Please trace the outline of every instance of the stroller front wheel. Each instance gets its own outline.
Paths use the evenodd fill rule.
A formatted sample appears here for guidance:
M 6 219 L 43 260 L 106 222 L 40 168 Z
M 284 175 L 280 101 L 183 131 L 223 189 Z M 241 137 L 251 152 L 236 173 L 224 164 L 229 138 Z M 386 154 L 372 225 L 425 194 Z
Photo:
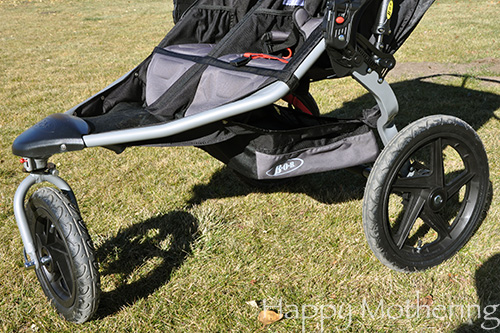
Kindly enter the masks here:
M 42 264 L 35 272 L 45 294 L 58 313 L 67 320 L 77 323 L 85 322 L 95 313 L 99 299 L 99 273 L 91 239 L 77 209 L 70 199 L 54 188 L 46 187 L 34 192 L 27 203 L 27 215 L 31 232 L 35 243 L 36 254 Z
M 398 271 L 413 271 L 422 270 L 435 266 L 448 259 L 461 249 L 474 233 L 481 221 L 489 190 L 489 174 L 487 157 L 483 145 L 476 133 L 468 124 L 457 118 L 449 116 L 430 116 L 411 123 L 395 136 L 382 152 L 375 163 L 368 179 L 364 195 L 363 212 L 363 225 L 368 244 L 378 259 L 387 266 Z

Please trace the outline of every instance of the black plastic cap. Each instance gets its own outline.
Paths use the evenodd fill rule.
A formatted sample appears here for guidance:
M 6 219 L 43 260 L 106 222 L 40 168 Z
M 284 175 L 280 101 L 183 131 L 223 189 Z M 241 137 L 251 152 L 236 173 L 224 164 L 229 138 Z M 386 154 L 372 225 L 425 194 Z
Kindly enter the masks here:
M 12 149 L 13 154 L 23 157 L 40 158 L 47 158 L 55 154 L 70 151 L 80 150 L 86 147 L 82 138 L 83 135 L 89 134 L 90 130 L 89 126 L 83 119 L 63 113 L 59 114 L 53 114 L 47 117 L 24 132 L 16 138 L 13 144 Z

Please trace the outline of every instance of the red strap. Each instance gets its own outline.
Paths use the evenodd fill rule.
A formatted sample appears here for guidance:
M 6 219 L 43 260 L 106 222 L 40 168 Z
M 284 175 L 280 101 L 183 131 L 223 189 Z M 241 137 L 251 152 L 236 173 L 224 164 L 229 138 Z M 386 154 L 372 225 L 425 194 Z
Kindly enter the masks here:
M 292 55 L 292 50 L 289 48 L 285 49 L 289 52 L 287 56 L 281 57 L 284 59 L 290 59 Z
M 243 54 L 243 57 L 252 59 L 256 59 L 260 58 L 264 59 L 277 60 L 283 63 L 288 63 L 288 60 L 286 59 L 290 58 L 291 54 L 287 56 L 287 58 L 281 58 L 276 56 L 268 55 L 270 54 L 258 53 L 252 53 L 248 52 Z
M 289 94 L 281 98 L 285 101 L 296 107 L 301 111 L 307 114 L 312 115 L 313 115 L 311 111 L 295 96 L 291 94 Z

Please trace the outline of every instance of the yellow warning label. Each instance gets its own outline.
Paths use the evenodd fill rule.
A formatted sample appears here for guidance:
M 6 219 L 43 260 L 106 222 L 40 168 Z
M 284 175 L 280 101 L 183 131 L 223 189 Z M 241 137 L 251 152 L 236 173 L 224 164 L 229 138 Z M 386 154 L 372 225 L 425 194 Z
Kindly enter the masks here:
M 391 0 L 388 5 L 387 12 L 387 19 L 389 20 L 391 18 L 393 11 L 393 1 Z

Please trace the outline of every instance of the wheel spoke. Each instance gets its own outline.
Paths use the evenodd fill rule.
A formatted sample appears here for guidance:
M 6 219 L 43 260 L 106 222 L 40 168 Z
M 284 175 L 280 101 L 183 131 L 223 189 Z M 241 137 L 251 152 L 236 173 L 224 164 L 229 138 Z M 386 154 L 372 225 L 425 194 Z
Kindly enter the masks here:
M 55 265 L 57 265 L 57 269 L 59 272 L 58 277 L 56 282 L 60 290 L 64 292 L 65 296 L 61 295 L 59 296 L 67 297 L 71 297 L 72 291 L 73 293 L 72 286 L 72 282 L 73 280 L 70 269 L 67 263 L 65 262 L 59 262 Z
M 42 244 L 43 245 L 47 244 L 48 238 L 48 225 L 51 223 L 47 221 L 39 222 L 41 221 L 37 221 L 37 222 L 35 225 L 35 234 L 38 235 L 39 238 Z
M 440 137 L 432 144 L 432 175 L 434 182 L 434 184 L 440 187 L 444 187 L 445 183 L 444 171 L 443 156 L 443 152 L 442 141 Z
M 65 245 L 64 244 L 62 241 L 57 241 L 50 244 L 50 251 L 52 255 L 56 255 L 54 254 L 65 256 L 65 257 L 68 256 Z
M 410 177 L 400 178 L 396 179 L 396 180 L 392 186 L 392 190 L 398 192 L 414 192 L 415 189 L 427 189 L 431 188 L 429 180 L 431 179 L 427 176 L 416 176 L 414 177 Z
M 475 174 L 475 173 L 469 171 L 465 171 L 452 180 L 452 182 L 447 186 L 445 188 L 448 198 L 450 198 L 454 196 L 458 191 L 472 179 L 474 178 Z
M 421 217 L 424 222 L 425 223 L 430 227 L 436 231 L 441 238 L 443 238 L 447 237 L 451 238 L 449 230 L 449 224 L 439 215 L 433 212 L 429 209 L 424 209 L 421 214 Z
M 412 195 L 412 196 L 407 205 L 407 208 L 403 217 L 398 230 L 394 236 L 394 240 L 398 248 L 402 249 L 408 237 L 410 232 L 413 227 L 423 208 L 425 204 L 425 198 L 421 195 Z
M 46 243 L 47 245 L 51 245 L 58 242 L 61 242 L 60 238 L 59 238 L 56 230 L 52 223 L 48 222 L 50 223 L 47 223 L 46 234 Z
M 54 273 L 59 273 L 60 277 L 59 276 L 56 282 L 65 289 L 67 288 L 71 288 L 71 281 L 73 280 L 69 261 L 69 257 L 63 245 L 55 242 L 51 248 L 51 253 L 52 261 L 54 269 Z M 65 284 L 61 284 L 61 280 L 63 280 Z M 72 290 L 66 290 L 71 294 Z

